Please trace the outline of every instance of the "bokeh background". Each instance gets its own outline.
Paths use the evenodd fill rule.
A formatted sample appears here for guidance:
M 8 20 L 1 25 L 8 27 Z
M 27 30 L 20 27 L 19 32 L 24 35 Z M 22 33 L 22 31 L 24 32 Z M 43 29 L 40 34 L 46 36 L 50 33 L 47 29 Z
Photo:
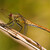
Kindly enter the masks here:
M 0 20 L 4 21 L 6 24 L 9 20 L 8 19 L 8 14 L 11 12 L 13 13 L 16 13 L 17 12 L 21 14 L 27 19 L 35 23 L 43 26 L 48 28 L 49 30 L 50 28 L 50 0 L 0 0 L 0 9 L 4 9 L 6 9 L 2 11 L 0 10 L 0 16 Z M 36 41 L 48 50 L 50 50 L 50 34 L 47 32 L 38 28 L 33 27 L 31 26 L 32 27 L 28 26 L 28 30 L 26 34 L 26 36 L 27 36 Z M 0 50 L 29 50 L 27 48 L 14 41 L 14 40 L 5 35 L 4 33 L 0 31 Z M 15 29 L 19 27 L 14 27 Z M 7 9 L 8 10 L 8 11 L 6 11 Z M 9 10 L 10 11 L 10 12 L 8 12 Z M 22 31 L 21 32 L 22 34 Z

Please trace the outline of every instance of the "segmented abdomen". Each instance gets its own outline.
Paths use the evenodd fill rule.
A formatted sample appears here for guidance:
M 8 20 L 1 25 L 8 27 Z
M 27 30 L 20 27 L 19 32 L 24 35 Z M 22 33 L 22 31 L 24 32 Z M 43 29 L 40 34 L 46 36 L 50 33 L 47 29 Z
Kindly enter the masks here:
M 33 23 L 28 20 L 26 20 L 26 22 L 28 25 L 36 27 L 47 31 L 50 32 L 50 29 L 44 27 L 37 24 Z

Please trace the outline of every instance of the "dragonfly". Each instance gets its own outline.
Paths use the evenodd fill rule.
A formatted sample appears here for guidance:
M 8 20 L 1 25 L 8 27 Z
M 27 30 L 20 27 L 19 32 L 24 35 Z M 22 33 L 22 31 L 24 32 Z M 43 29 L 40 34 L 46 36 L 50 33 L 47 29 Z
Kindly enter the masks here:
M 11 14 L 13 13 L 9 14 L 9 15 L 8 19 L 9 17 L 9 22 L 6 24 L 11 25 L 9 24 L 13 23 L 11 26 L 15 25 L 14 24 L 14 21 L 20 28 L 19 33 L 21 31 L 23 27 L 21 27 L 23 26 L 19 24 L 20 22 L 24 24 L 24 33 L 25 35 L 25 31 L 27 27 L 27 24 L 29 26 L 33 26 L 41 29 L 46 31 L 50 32 L 50 29 L 44 27 L 37 24 L 33 23 L 30 21 L 24 18 L 21 14 L 17 13 L 18 14 Z
M 16 13 L 10 13 L 8 16 L 9 20 L 10 21 L 6 24 L 10 26 L 13 26 L 15 22 L 20 28 L 19 33 L 21 31 L 23 27 L 20 23 L 23 23 L 24 25 L 24 34 L 26 34 L 27 28 L 27 26 L 31 26 L 39 28 L 46 31 L 50 33 L 50 29 L 44 27 L 34 23 L 30 21 L 23 17 L 20 13 L 18 13 L 14 14 Z M 3 9 L 2 8 L 2 10 L 3 10 Z M 11 24 L 12 25 L 10 25 L 10 24 Z

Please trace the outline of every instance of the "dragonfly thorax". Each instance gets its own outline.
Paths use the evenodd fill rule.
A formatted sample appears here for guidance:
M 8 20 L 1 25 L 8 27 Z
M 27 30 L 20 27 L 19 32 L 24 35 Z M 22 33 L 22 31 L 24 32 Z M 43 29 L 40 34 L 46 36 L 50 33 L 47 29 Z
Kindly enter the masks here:
M 25 22 L 21 16 L 22 15 L 16 14 L 9 14 L 9 20 L 17 22 L 24 23 Z

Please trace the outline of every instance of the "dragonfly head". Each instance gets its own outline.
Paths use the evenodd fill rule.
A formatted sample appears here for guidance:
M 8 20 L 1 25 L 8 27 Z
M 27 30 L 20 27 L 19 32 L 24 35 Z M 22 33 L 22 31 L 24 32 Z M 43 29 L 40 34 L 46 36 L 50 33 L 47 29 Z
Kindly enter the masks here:
M 12 17 L 13 14 L 11 14 L 13 13 L 9 14 L 9 17 Z

